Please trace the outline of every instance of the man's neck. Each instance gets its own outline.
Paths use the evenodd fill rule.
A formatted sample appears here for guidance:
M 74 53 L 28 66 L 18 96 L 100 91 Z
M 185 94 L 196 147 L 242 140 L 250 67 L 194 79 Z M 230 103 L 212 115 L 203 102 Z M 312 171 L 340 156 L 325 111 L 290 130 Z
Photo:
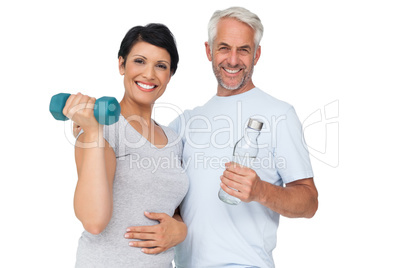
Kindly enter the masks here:
M 218 84 L 217 96 L 224 97 L 232 96 L 244 93 L 254 88 L 255 87 L 253 83 L 250 83 L 250 84 L 243 87 L 239 89 L 233 90 L 226 89 L 219 85 Z

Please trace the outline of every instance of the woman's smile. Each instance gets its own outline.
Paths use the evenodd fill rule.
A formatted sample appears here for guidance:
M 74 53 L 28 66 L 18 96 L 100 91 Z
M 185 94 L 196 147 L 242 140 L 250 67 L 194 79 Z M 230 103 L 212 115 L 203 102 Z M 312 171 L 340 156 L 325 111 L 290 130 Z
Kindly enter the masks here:
M 135 81 L 137 82 L 135 82 L 138 87 L 141 91 L 150 92 L 151 92 L 158 87 L 157 85 L 150 83 Z

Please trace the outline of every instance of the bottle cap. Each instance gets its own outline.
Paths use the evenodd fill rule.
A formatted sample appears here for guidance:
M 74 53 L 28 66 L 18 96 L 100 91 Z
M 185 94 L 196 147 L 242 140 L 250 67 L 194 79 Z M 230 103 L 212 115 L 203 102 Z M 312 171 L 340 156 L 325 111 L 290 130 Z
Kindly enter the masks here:
M 255 119 L 251 118 L 250 118 L 247 126 L 250 128 L 254 129 L 255 130 L 260 131 L 262 129 L 263 123 L 264 122 L 261 122 Z

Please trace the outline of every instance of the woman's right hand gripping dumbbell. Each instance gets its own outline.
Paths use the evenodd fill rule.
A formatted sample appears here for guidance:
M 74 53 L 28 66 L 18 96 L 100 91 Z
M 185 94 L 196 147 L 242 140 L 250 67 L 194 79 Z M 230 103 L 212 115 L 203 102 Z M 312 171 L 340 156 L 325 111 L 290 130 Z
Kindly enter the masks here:
M 82 93 L 71 94 L 66 103 L 63 110 L 63 114 L 74 122 L 73 133 L 75 137 L 79 134 L 82 128 L 86 134 L 86 136 L 95 135 L 98 137 L 99 132 L 103 129 L 103 125 L 99 124 L 94 115 L 94 109 L 96 98 L 81 94 Z

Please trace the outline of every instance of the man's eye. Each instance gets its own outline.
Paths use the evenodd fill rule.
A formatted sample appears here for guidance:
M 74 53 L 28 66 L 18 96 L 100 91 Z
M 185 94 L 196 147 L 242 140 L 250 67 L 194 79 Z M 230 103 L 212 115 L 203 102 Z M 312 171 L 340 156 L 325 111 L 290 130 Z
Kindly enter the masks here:
M 240 49 L 239 51 L 241 55 L 245 55 L 249 54 L 249 50 L 247 49 Z

